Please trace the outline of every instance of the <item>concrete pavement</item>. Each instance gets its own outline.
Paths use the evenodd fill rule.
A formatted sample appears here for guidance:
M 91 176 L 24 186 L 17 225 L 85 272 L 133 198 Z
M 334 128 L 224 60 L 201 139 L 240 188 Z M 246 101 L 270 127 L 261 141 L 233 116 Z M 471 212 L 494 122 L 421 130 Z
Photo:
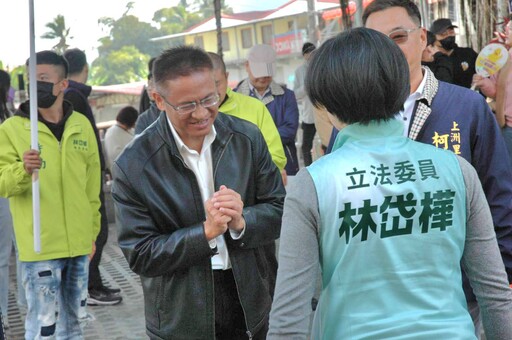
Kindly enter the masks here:
M 88 311 L 95 320 L 89 323 L 85 329 L 85 340 L 131 340 L 148 339 L 145 333 L 144 311 L 142 290 L 139 277 L 131 271 L 117 243 L 115 224 L 111 223 L 109 227 L 109 237 L 103 253 L 100 268 L 104 282 L 114 287 L 119 287 L 122 291 L 123 300 L 120 304 L 112 306 L 88 306 Z M 10 272 L 9 304 L 7 340 L 20 340 L 24 338 L 24 322 L 25 314 L 24 310 L 18 307 L 17 302 L 15 259 L 13 253 L 11 257 Z

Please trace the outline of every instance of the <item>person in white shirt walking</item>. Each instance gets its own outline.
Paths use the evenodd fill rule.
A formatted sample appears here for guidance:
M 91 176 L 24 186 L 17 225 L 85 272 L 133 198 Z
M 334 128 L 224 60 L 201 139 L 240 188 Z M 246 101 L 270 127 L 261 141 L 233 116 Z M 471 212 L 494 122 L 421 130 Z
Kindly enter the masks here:
M 138 117 L 138 112 L 133 106 L 126 106 L 120 110 L 116 118 L 116 124 L 109 128 L 105 134 L 104 145 L 108 169 L 112 170 L 112 165 L 114 161 L 119 155 L 127 144 L 134 138 L 134 127 Z

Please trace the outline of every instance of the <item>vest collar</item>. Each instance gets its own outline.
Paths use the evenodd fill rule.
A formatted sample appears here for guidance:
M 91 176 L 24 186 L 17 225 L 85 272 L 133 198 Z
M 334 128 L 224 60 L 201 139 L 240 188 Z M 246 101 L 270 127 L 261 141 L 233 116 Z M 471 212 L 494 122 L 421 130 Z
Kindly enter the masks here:
M 399 120 L 395 119 L 391 119 L 387 121 L 375 122 L 371 122 L 367 125 L 363 125 L 359 123 L 352 124 L 347 126 L 340 131 L 337 136 L 332 150 L 333 152 L 341 147 L 347 142 L 352 141 L 372 139 L 396 136 L 402 136 L 404 127 L 403 123 Z

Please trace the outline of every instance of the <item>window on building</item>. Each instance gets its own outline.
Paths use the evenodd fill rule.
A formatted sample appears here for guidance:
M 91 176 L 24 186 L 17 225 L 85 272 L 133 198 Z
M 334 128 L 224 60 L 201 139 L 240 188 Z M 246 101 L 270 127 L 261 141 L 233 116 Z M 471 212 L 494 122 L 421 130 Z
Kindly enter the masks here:
M 204 49 L 204 45 L 203 36 L 195 36 L 194 39 L 194 45 L 200 48 Z
M 265 44 L 272 45 L 273 41 L 272 25 L 266 25 L 261 27 L 262 43 Z
M 228 32 L 222 32 L 222 47 L 223 51 L 229 51 L 230 49 L 230 45 L 229 36 Z
M 253 37 L 251 28 L 246 28 L 241 30 L 242 46 L 242 48 L 247 49 L 252 47 L 253 45 Z

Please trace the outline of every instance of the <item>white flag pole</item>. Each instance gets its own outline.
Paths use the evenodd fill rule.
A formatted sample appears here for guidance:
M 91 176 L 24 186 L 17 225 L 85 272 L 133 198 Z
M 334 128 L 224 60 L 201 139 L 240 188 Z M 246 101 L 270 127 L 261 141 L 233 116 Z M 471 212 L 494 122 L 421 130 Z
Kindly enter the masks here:
M 38 143 L 38 119 L 37 96 L 36 64 L 35 41 L 34 8 L 34 0 L 29 0 L 30 40 L 29 76 L 30 121 L 31 141 L 31 149 L 39 150 Z M 36 168 L 32 175 L 33 219 L 33 232 L 34 250 L 37 254 L 41 252 L 40 227 L 40 203 L 38 170 Z

